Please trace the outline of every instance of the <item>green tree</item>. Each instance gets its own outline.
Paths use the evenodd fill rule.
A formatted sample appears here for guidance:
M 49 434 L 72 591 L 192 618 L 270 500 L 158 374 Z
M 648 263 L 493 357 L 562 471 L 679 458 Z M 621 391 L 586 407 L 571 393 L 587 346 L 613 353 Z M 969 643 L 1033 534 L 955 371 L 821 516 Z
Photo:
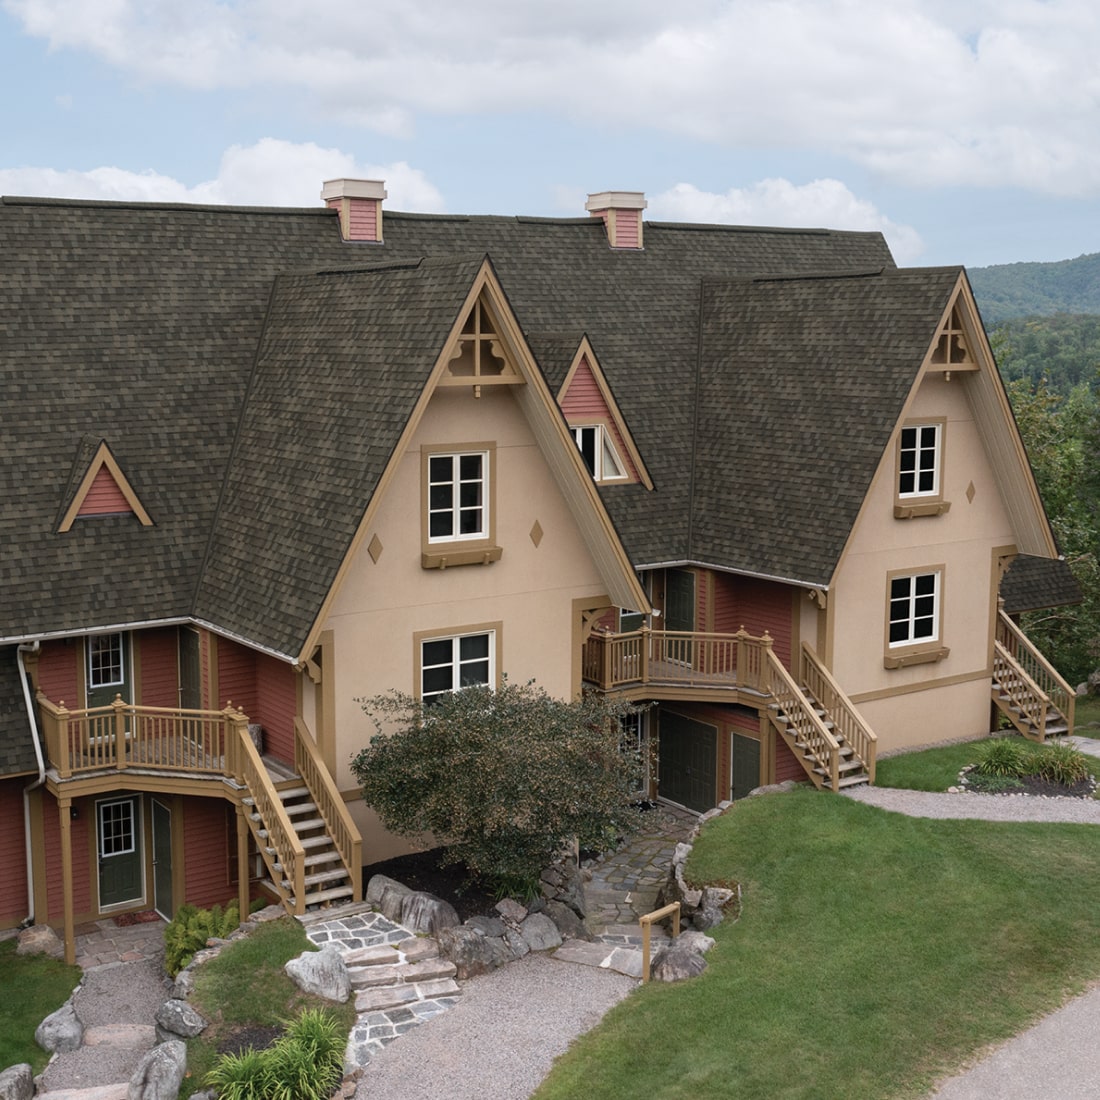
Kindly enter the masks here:
M 429 834 L 444 847 L 446 862 L 463 862 L 471 874 L 503 893 L 532 892 L 542 871 L 574 837 L 582 846 L 602 850 L 636 827 L 637 812 L 630 803 L 637 788 L 640 762 L 621 748 L 621 718 L 637 709 L 590 692 L 572 703 L 555 700 L 535 684 L 505 684 L 498 691 L 476 686 L 442 696 L 430 706 L 398 691 L 360 701 L 378 732 L 351 763 L 366 803 L 375 809 L 387 829 L 410 838 Z

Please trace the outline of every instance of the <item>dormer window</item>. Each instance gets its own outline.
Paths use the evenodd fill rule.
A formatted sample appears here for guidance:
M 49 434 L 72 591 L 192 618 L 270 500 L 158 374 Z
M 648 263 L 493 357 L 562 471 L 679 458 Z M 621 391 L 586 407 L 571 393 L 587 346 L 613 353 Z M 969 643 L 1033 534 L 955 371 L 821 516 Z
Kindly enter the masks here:
M 572 427 L 575 440 L 587 467 L 596 481 L 623 480 L 628 476 L 611 438 L 603 425 L 588 425 Z

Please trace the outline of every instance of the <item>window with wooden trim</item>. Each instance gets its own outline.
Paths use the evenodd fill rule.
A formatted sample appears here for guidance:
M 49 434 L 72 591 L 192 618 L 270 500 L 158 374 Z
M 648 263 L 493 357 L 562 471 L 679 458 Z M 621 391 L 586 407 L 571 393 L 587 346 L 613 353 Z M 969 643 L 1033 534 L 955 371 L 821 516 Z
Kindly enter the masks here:
M 585 463 L 595 480 L 600 481 L 623 480 L 628 476 L 624 465 L 615 447 L 610 434 L 602 424 L 574 426 L 571 430 Z
M 495 445 L 491 442 L 449 447 L 423 447 L 422 452 L 423 504 L 422 567 L 443 569 L 457 565 L 490 563 L 501 558 L 501 549 L 494 544 Z
M 945 420 L 938 420 L 903 425 L 898 439 L 897 458 L 895 516 L 899 518 L 942 514 L 949 510 L 951 504 L 943 499 L 943 448 Z
M 420 695 L 424 704 L 429 706 L 439 701 L 442 696 L 471 686 L 495 684 L 496 642 L 496 630 L 490 630 L 465 634 L 423 639 L 420 643 Z
M 111 633 L 91 636 L 87 640 L 88 668 L 88 688 L 97 688 L 121 685 L 126 682 L 125 651 L 122 633 Z
M 948 649 L 942 645 L 941 632 L 942 589 L 943 572 L 941 567 L 921 572 L 892 573 L 888 579 L 887 602 L 886 667 L 895 668 L 911 664 L 940 660 L 948 655 Z

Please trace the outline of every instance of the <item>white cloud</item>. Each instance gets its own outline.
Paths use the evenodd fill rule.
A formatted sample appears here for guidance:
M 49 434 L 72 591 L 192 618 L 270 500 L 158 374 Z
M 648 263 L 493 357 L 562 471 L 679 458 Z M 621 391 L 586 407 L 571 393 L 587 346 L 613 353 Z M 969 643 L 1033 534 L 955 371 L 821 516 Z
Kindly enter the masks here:
M 610 125 L 646 126 L 740 148 L 807 148 L 852 159 L 893 180 L 926 185 L 1011 185 L 1064 195 L 1100 194 L 1100 6 L 1089 0 L 684 0 L 673 6 L 658 0 L 465 0 L 381 0 L 343 7 L 338 18 L 322 14 L 311 0 L 0 0 L 28 31 L 56 47 L 84 50 L 147 82 L 194 88 L 284 90 L 318 113 L 392 134 L 410 133 L 417 115 L 537 110 Z
M 394 209 L 434 213 L 444 210 L 443 196 L 421 171 L 401 161 L 385 165 L 365 165 L 337 149 L 325 149 L 311 143 L 297 144 L 266 137 L 250 147 L 232 146 L 223 154 L 217 178 L 191 186 L 151 170 L 139 173 L 112 167 L 102 167 L 83 172 L 31 167 L 0 170 L 0 193 L 106 200 L 290 206 L 319 206 L 322 181 L 341 177 L 385 180 L 389 205 Z
M 911 264 L 923 250 L 923 243 L 914 228 L 892 222 L 868 201 L 857 197 L 842 183 L 834 179 L 819 179 L 804 185 L 796 185 L 785 179 L 767 179 L 747 188 L 733 188 L 721 194 L 702 191 L 688 183 L 680 183 L 669 190 L 650 198 L 647 216 L 655 220 L 665 220 L 787 227 L 817 227 L 834 229 L 883 232 L 899 265 Z

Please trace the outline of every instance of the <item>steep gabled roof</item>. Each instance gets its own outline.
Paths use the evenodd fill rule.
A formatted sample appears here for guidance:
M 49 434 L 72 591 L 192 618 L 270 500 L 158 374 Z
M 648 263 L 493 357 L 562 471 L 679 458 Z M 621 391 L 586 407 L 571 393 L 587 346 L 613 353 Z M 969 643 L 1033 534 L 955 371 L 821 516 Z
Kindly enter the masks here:
M 1021 554 L 1015 558 L 1001 580 L 1000 591 L 1006 613 L 1013 614 L 1079 603 L 1083 598 L 1080 588 L 1067 563 L 1062 559 L 1053 559 Z

